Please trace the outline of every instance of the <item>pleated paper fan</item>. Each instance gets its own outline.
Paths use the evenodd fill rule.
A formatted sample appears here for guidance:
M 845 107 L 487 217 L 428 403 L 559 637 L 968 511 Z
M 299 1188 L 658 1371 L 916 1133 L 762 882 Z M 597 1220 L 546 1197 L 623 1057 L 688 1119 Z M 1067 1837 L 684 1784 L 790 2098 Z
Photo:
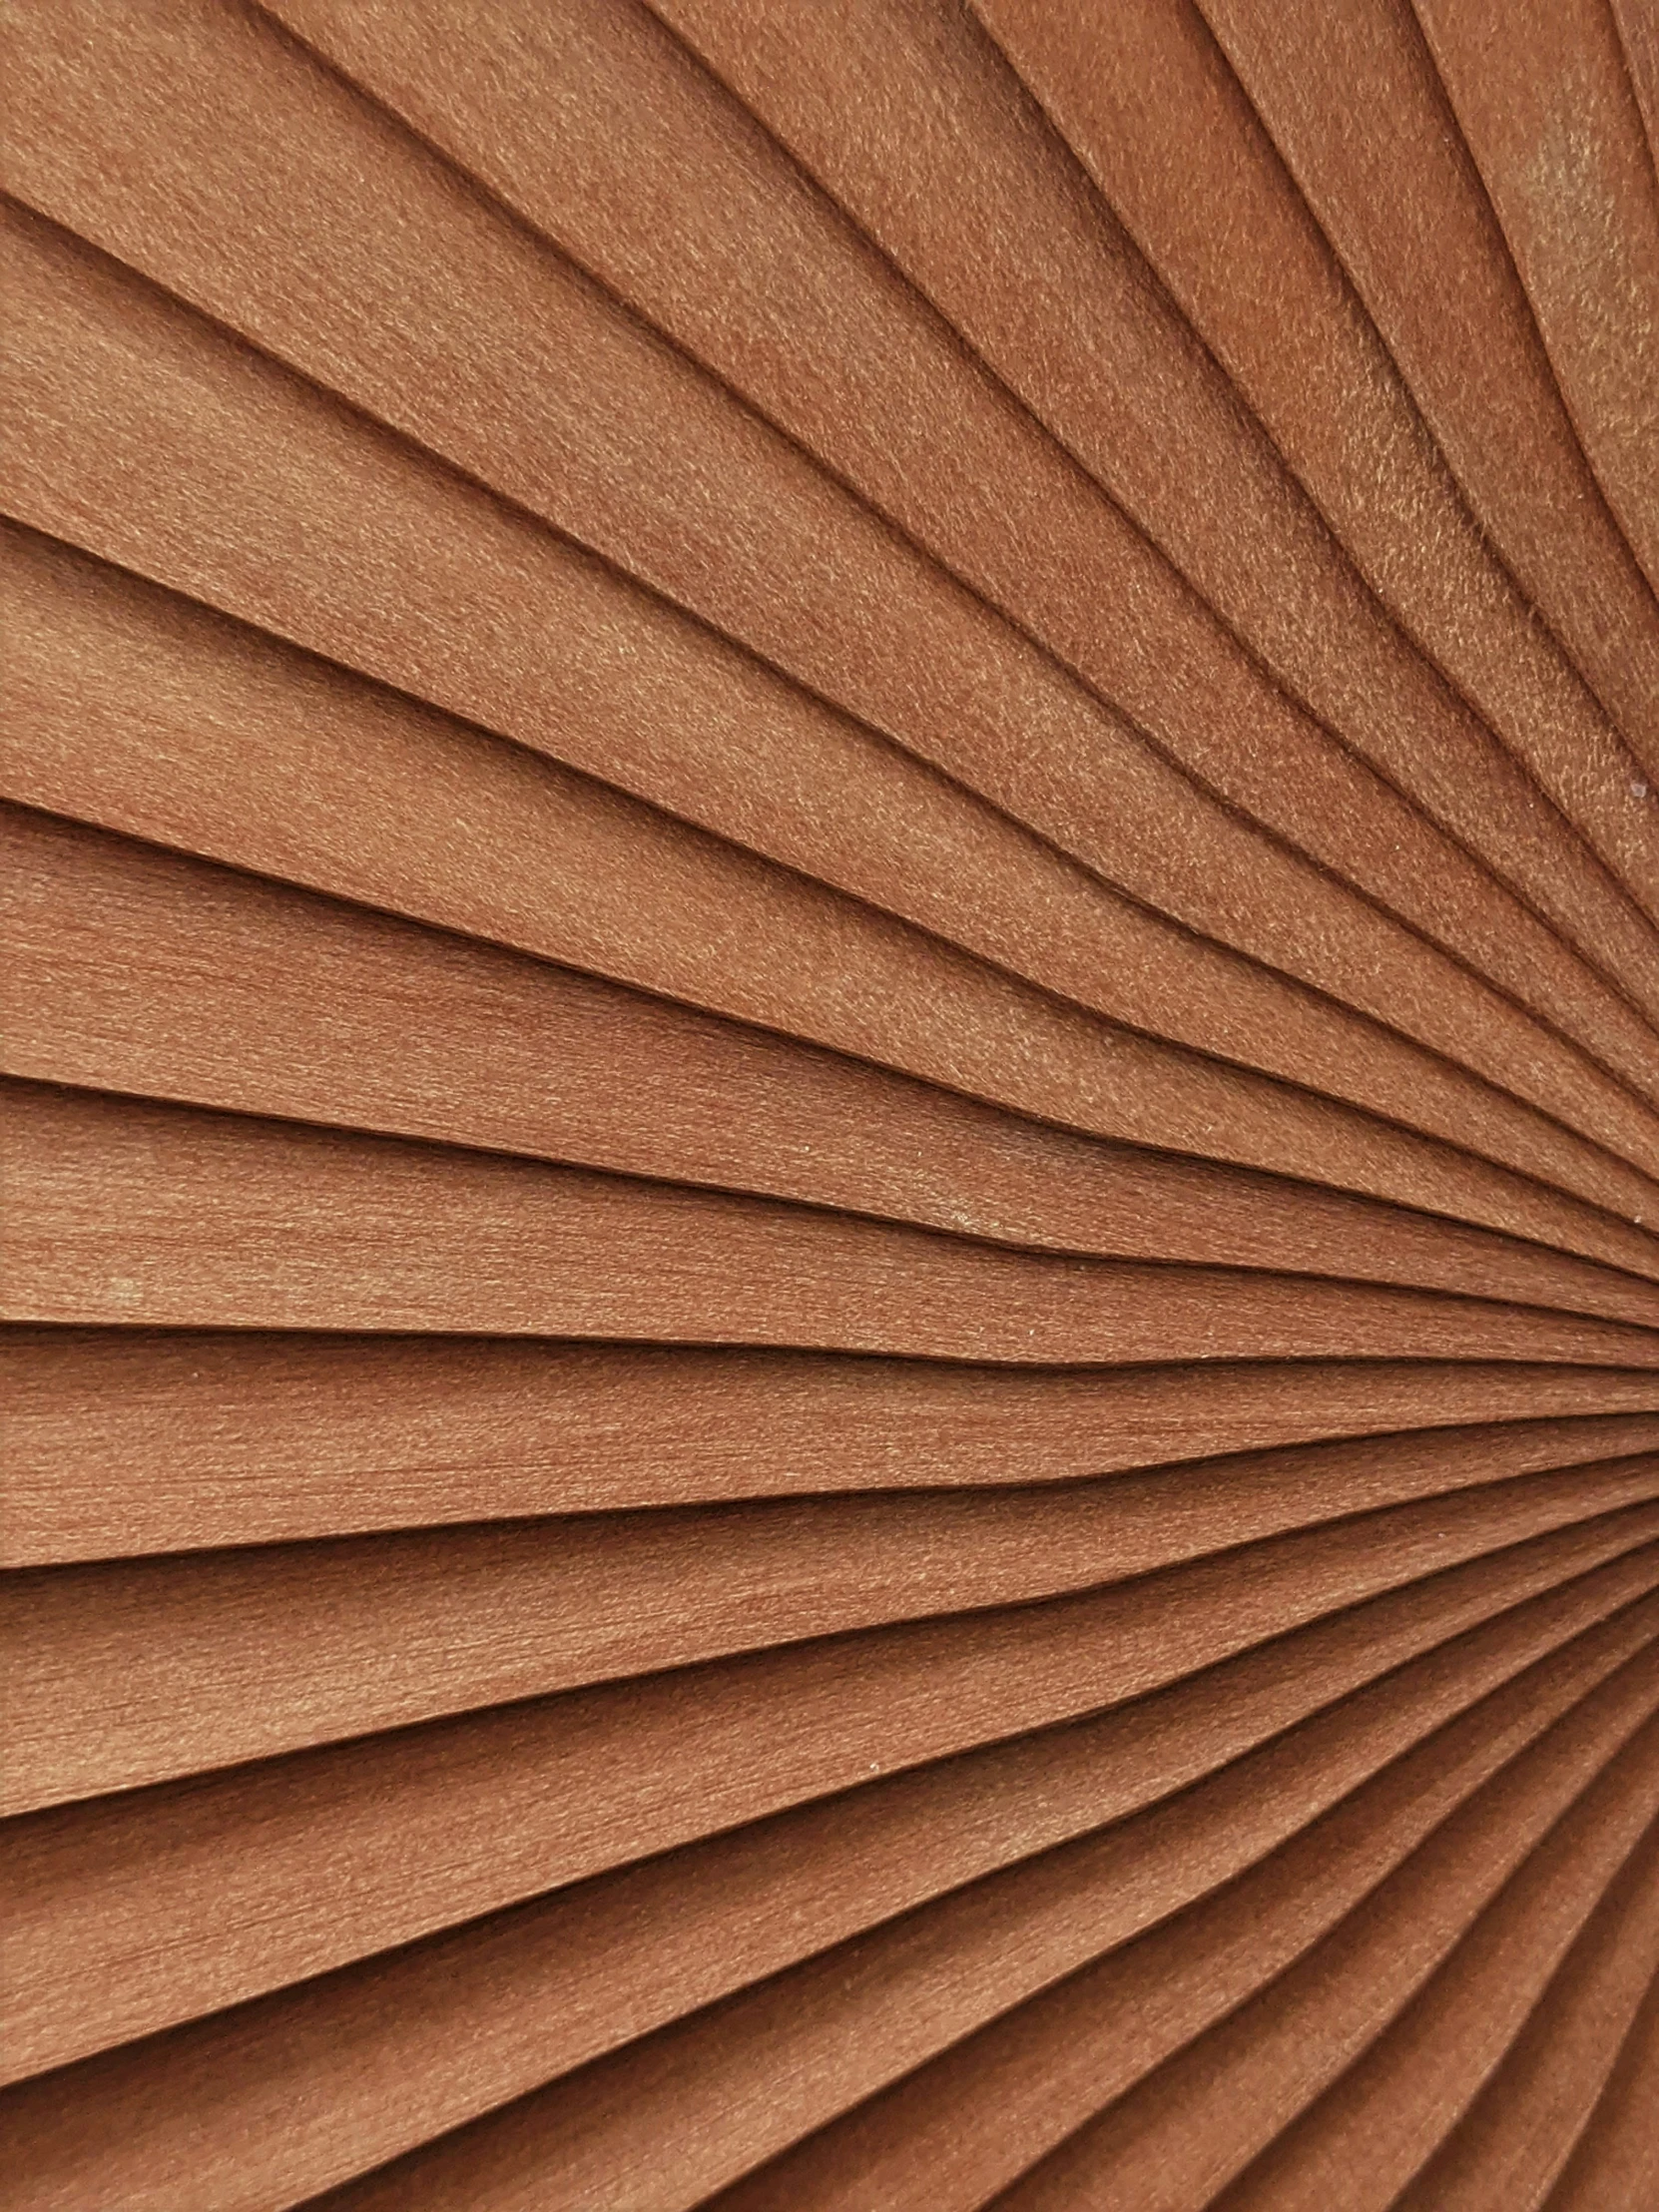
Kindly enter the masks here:
M 7 1305 L 6 2201 L 36 2212 L 1636 2212 L 1659 2201 L 1659 32 L 1650 0 L 22 0 L 6 12 Z

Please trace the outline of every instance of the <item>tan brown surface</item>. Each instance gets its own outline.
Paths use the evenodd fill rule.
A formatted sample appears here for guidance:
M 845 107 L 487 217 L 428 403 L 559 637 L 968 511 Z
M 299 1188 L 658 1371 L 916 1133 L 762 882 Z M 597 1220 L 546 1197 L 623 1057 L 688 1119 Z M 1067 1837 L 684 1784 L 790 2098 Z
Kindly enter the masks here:
M 7 2203 L 56 2212 L 1638 2212 L 1659 2187 L 1659 33 L 1639 0 L 19 0 L 4 11 L 4 1025 L 6 1504 L 0 1532 Z

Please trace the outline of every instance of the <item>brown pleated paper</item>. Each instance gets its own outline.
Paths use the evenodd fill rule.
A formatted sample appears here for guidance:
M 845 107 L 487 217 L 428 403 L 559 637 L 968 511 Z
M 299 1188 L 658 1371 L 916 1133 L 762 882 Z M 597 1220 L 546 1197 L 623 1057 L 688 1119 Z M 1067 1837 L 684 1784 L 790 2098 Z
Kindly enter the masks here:
M 1659 2201 L 1659 43 L 1650 0 L 20 0 L 5 11 L 5 2203 L 47 2212 L 1637 2212 Z

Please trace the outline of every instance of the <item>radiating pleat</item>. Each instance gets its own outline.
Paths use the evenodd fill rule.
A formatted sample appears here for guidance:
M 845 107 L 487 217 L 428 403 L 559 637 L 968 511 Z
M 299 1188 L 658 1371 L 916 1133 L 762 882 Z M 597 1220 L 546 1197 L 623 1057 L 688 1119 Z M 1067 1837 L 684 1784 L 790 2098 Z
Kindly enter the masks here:
M 30 1985 L 47 1959 L 46 2020 L 68 2010 L 63 1941 L 73 1926 L 98 2009 L 136 2034 L 604 1869 L 890 1771 L 1083 1715 L 1201 1668 L 1336 1609 L 1504 1546 L 1478 1514 L 1405 1507 L 1367 1530 L 1305 1533 L 1259 1549 L 1245 1578 L 1227 1558 L 1197 1563 L 1097 1594 L 889 1628 L 592 1689 L 311 1752 L 206 1780 L 42 1811 L 16 1829 L 14 1874 L 22 1904 L 8 1946 L 13 1970 Z M 1654 1537 L 1659 1509 L 1647 1504 L 1595 1516 L 1537 1555 L 1557 1575 L 1620 1554 Z M 213 1881 L 213 1925 L 201 1921 L 201 1883 Z M 544 1777 L 556 1756 L 563 1789 L 550 1798 Z
M 1468 741 L 1456 767 L 1442 746 L 1389 754 L 1390 773 L 1582 945 L 1591 957 L 1611 957 L 1614 924 L 1605 894 L 1504 748 L 1546 775 L 1551 753 L 1618 775 L 1620 751 L 1591 692 L 1494 557 L 1350 279 L 1192 0 L 1034 8 L 1018 0 L 980 0 L 976 8 L 1102 193 L 1232 377 L 1376 593 L 1502 743 Z
M 979 1924 L 995 1928 L 999 1895 L 1017 1904 L 1023 1858 L 1079 1826 L 1122 1815 L 1183 1777 L 1169 1762 L 1172 1742 L 1185 1741 L 1188 1771 L 1220 1763 L 1276 1731 L 1306 1700 L 1334 1699 L 1322 1717 L 1228 1769 L 1190 1816 L 1182 1805 L 1055 1854 L 1029 1911 L 1001 1939 L 1005 1970 L 1032 1973 L 1027 1943 L 1047 1922 L 1062 1941 L 1070 1925 L 1065 1903 L 1114 1877 L 1132 1885 L 1122 1910 L 1155 1915 L 1160 1892 L 1133 1871 L 1138 1861 L 1163 1867 L 1155 1882 L 1215 1881 L 1397 1747 L 1558 1643 L 1652 1589 L 1652 1547 L 1583 1576 L 1413 1660 L 1459 1613 L 1383 1600 L 1079 1730 L 1024 1740 L 885 1783 L 597 1882 L 226 2016 L 224 2023 L 136 2046 L 129 2057 L 44 2079 L 9 2098 L 16 2137 L 67 2184 L 121 2186 L 160 2160 L 159 2190 L 190 2156 L 210 2096 L 227 2126 L 261 2128 L 272 2173 L 329 2179 L 361 2124 L 404 2131 L 379 2137 L 396 2150 L 440 2110 L 459 2120 L 618 2039 L 857 1929 L 1006 1861 L 1011 1873 L 983 1892 Z M 81 2083 L 100 2082 L 101 2137 L 73 2147 L 57 2143 L 56 2116 Z M 274 2034 L 296 2070 L 253 2094 L 245 2054 Z M 328 2121 L 305 2147 L 285 2124 L 294 2095 L 312 2105 L 320 2090 Z M 827 1893 L 815 1871 L 831 1858 L 847 1879 Z M 1649 1616 L 1651 1599 L 1614 1631 L 1610 1649 Z M 914 1952 L 911 1976 L 932 1952 L 894 1928 Z M 383 2048 L 384 2021 L 404 2023 L 396 2047 Z M 559 1977 L 545 2004 L 537 1993 L 555 1960 Z M 1144 1846 L 1165 1831 L 1171 1844 L 1149 1862 Z
M 1236 1465 L 1185 1509 L 1179 1475 L 1163 1479 L 1150 1496 L 1129 1477 L 1052 1496 L 953 1494 L 945 1501 L 820 1503 L 424 1535 L 43 1571 L 13 1583 L 6 1622 L 13 1745 L 29 1772 L 34 1801 L 91 1795 L 579 1684 L 897 1619 L 1100 1586 L 1290 1527 L 1343 1518 L 1357 1485 L 1321 1500 L 1316 1471 L 1288 1463 L 1258 1506 L 1247 1470 Z M 1659 1451 L 1523 1479 L 1512 1472 L 1519 1453 L 1486 1446 L 1480 1479 L 1502 1482 L 1500 1532 L 1507 1538 L 1646 1500 L 1659 1476 Z M 1437 1535 L 1490 1521 L 1474 1498 L 1437 1499 Z M 1457 1468 L 1436 1458 L 1404 1490 L 1455 1480 Z
M 1538 1755 L 1487 1787 L 1441 1836 L 1432 1838 L 1307 1958 L 1180 2062 L 1190 2100 L 1178 2123 L 1174 2074 L 1153 2080 L 1009 2193 L 1009 2205 L 1066 2202 L 1099 2175 L 1159 2206 L 1179 2204 L 1227 2177 L 1242 2156 L 1292 2121 L 1255 2171 L 1227 2194 L 1235 2203 L 1326 2203 L 1335 2184 L 1360 2203 L 1387 2203 L 1412 2166 L 1422 2129 L 1409 2093 L 1427 2065 L 1454 2099 L 1457 2068 L 1479 2064 L 1480 2038 L 1437 2046 L 1432 2034 L 1389 2034 L 1366 2048 L 1390 2006 L 1412 1991 L 1429 1968 L 1449 1995 L 1479 1998 L 1467 1956 L 1501 1918 L 1526 1914 L 1533 1941 L 1574 1933 L 1652 1819 L 1655 1731 L 1650 1721 L 1628 1744 L 1613 1744 L 1591 1726 L 1571 1751 L 1551 1742 L 1561 1778 L 1537 1776 Z M 1397 2103 L 1368 2108 L 1365 2091 L 1397 2055 L 1414 2077 Z M 1482 2023 L 1489 2029 L 1503 2020 L 1503 2001 L 1525 1991 L 1525 1963 L 1516 1957 Z M 1295 2110 L 1356 2049 L 1366 2054 L 1301 2121 Z M 1595 1751 L 1608 1763 L 1576 1800 L 1563 1801 Z M 1637 1664 L 1635 1678 L 1653 1702 L 1653 1668 Z
M 1499 14 L 1489 8 L 1454 10 L 1442 0 L 1424 0 L 1419 18 L 1459 126 L 1491 201 L 1579 441 L 1620 530 L 1651 584 L 1659 585 L 1659 466 L 1651 433 L 1659 421 L 1659 336 L 1642 303 L 1659 289 L 1659 197 L 1612 10 L 1577 4 Z
M 1346 268 L 1477 515 L 1529 597 L 1554 628 L 1649 773 L 1654 769 L 1659 693 L 1659 609 L 1595 482 L 1558 389 L 1501 230 L 1421 32 L 1403 0 L 1373 0 L 1338 11 L 1245 9 L 1234 0 L 1203 0 L 1206 17 Z M 1600 774 L 1573 776 L 1565 748 L 1536 762 L 1586 832 L 1651 900 L 1654 859 L 1651 795 L 1634 794 L 1612 758 L 1596 763 Z
M 1633 1852 L 1546 1988 L 1537 1995 L 1522 2030 L 1439 2148 L 1398 2201 L 1410 2212 L 1432 2205 L 1447 2208 L 1520 2202 L 1542 2203 L 1590 2119 L 1659 1965 L 1659 1868 L 1651 1840 Z M 1482 1989 L 1446 1976 L 1445 2005 L 1467 1993 L 1478 2003 L 1490 1988 Z M 1468 2040 L 1478 2063 L 1480 2020 Z M 1508 1919 L 1513 1923 L 1527 1901 L 1518 1898 Z M 1452 2098 L 1458 2093 L 1455 2071 L 1449 2076 Z M 1501 2022 L 1506 1986 L 1495 2009 Z M 1501 1940 L 1503 1929 L 1487 1932 Z
M 230 341 L 56 231 L 12 214 L 7 284 L 27 344 L 14 347 L 19 402 L 44 423 L 70 399 L 100 422 L 97 442 L 77 441 L 69 420 L 14 462 L 15 512 L 489 727 L 914 922 L 1070 997 L 1084 991 L 1077 962 L 1110 972 L 1128 949 L 1108 924 L 1124 903 L 1046 842 L 625 582 L 533 521 Z M 1366 1037 L 1367 1063 L 1398 1066 L 1396 1113 L 1422 1120 L 1424 1101 L 1437 1133 L 1488 1128 L 1496 1157 L 1540 1163 L 1564 1187 L 1639 1220 L 1658 1202 L 1659 1114 L 1590 1071 L 1419 940 L 1355 911 L 1356 943 L 1340 909 L 1311 940 L 1302 913 L 1335 897 L 1308 868 L 1277 897 L 1281 945 L 1212 911 L 1212 886 L 1236 878 L 1240 913 L 1266 911 L 1245 889 L 1280 874 L 1261 839 L 1146 753 L 1116 762 L 1110 824 L 1156 823 L 1157 877 L 1181 813 L 1208 807 L 1212 833 L 1187 839 L 1198 905 L 1131 871 L 1130 893 L 1261 958 L 1312 943 L 1338 947 L 1339 969 L 1300 977 L 1422 1039 Z M 116 442 L 143 487 L 114 531 L 76 521 Z M 259 516 L 302 549 L 291 565 L 275 571 L 253 535 L 228 527 L 236 515 Z M 1066 946 L 1048 954 L 1048 910 L 1071 906 Z M 1427 1023 L 1372 986 L 1397 974 Z M 1571 1119 L 1580 1134 L 1547 1126 L 1533 1106 Z M 1465 1074 L 1433 1056 L 1446 1050 L 1469 1063 Z M 1061 795 L 1070 821 L 1083 801 Z
M 1128 1257 L 1224 1260 L 1513 1297 L 1628 1320 L 1659 1323 L 1659 1289 L 1524 1247 L 1278 1181 L 1078 1143 L 931 1090 L 612 988 L 595 979 L 432 935 L 17 812 L 0 812 L 12 908 L 6 1064 L 18 1073 L 121 1091 L 421 1136 L 806 1200 L 1023 1244 Z M 659 1102 L 648 1086 L 669 1058 L 679 1074 L 675 1092 Z M 481 1022 L 496 1036 L 487 1069 L 478 1064 L 474 1041 Z
M 1578 1431 L 1598 1457 L 1651 1446 L 1659 1392 L 1649 1372 L 1472 1363 L 1298 1363 L 1049 1372 L 792 1354 L 472 1340 L 19 1328 L 0 1330 L 0 1355 L 13 1400 L 9 1562 L 20 1565 L 454 1522 L 752 1497 L 1065 1481 L 1111 1471 L 1328 1436 L 1352 1436 L 1354 1468 L 1439 1463 L 1442 1428 L 1470 1422 L 1541 1422 L 1542 1461 L 1562 1457 L 1560 1423 Z
M 1588 1710 L 1498 1693 L 1495 1711 L 1475 1714 L 1373 1782 L 1231 1887 L 1009 2014 L 887 2093 L 885 2110 L 865 2109 L 732 2197 L 742 2203 L 980 2204 L 1004 2189 L 1009 2203 L 1074 2203 L 1092 2188 L 1123 2185 L 1128 2201 L 1192 2203 L 1223 2178 L 1236 2141 L 1259 2141 L 1276 2126 L 1265 2088 L 1277 2059 L 1313 2072 L 1331 2062 L 1332 2042 L 1304 2032 L 1297 2002 L 1316 2005 L 1329 1988 L 1352 2012 L 1351 2034 L 1364 2035 L 1367 1997 L 1388 1969 L 1407 1987 L 1413 1959 L 1473 1912 L 1611 1760 L 1608 1782 L 1623 1781 L 1616 1755 L 1633 1734 L 1652 1769 L 1654 1673 L 1636 1657 L 1599 1684 L 1577 1677 Z M 1609 1791 L 1612 1830 L 1640 1798 L 1637 1788 Z M 1351 1952 L 1389 1964 L 1340 1978 Z M 1558 1670 L 1557 1701 L 1571 1695 L 1574 1669 Z
M 28 2208 L 966 2212 L 973 2208 L 1625 2212 L 1652 2196 L 1659 2053 L 1659 427 L 1650 354 L 1659 306 L 1658 43 L 1639 5 L 1096 0 L 529 1 L 30 0 L 5 26 L 6 448 L 0 503 L 8 719 L 0 768 L 7 1504 L 0 1520 L 7 2186 Z
M 1653 1234 L 1477 1160 L 1226 1066 L 1099 1022 L 990 968 L 602 789 L 263 643 L 26 538 L 15 538 L 11 622 L 18 743 L 7 765 L 12 796 L 489 937 L 880 1061 L 1067 1126 L 1312 1175 L 1659 1273 Z M 1109 972 L 1135 990 L 1134 1020 L 1162 1034 L 1169 1001 L 1143 957 Z M 1235 969 L 1209 995 L 1223 1007 L 1244 987 Z M 66 681 L 73 681 L 74 719 L 56 706 Z
M 519 1160 L 215 1114 L 33 1084 L 0 1087 L 17 1210 L 0 1239 L 9 1267 L 4 1318 L 34 1323 L 507 1334 L 804 1347 L 1029 1365 L 1139 1364 L 1161 1358 L 1513 1358 L 1659 1370 L 1659 1330 L 1391 1288 L 1012 1252 L 881 1223 Z M 192 1254 L 188 1277 L 174 1271 L 181 1248 Z
M 1351 2175 L 1357 2144 L 1365 2141 L 1367 2173 L 1363 2184 L 1342 2183 L 1359 2203 L 1389 2204 L 1401 2175 L 1411 2173 L 1479 2085 L 1529 2009 L 1546 1998 L 1545 1978 L 1600 1902 L 1604 1884 L 1620 1903 L 1631 1889 L 1651 1888 L 1655 1865 L 1652 1828 L 1624 1859 L 1630 1824 L 1628 1815 L 1598 1836 L 1584 1819 L 1564 1822 L 1486 1910 L 1428 1983 L 1356 2066 L 1227 2193 L 1232 2204 L 1327 2202 L 1336 2174 Z
M 1545 2201 L 1551 2212 L 1586 2212 L 1590 2205 L 1625 2200 L 1639 2203 L 1659 2175 L 1659 2152 L 1650 2123 L 1653 2093 L 1659 2082 L 1659 1991 L 1651 1990 L 1623 2045 L 1612 2076 L 1554 2189 Z
M 138 10 L 115 48 L 107 8 L 97 11 L 98 39 L 59 23 L 53 44 L 96 121 L 91 135 L 43 123 L 29 195 L 42 208 L 649 581 L 924 757 L 939 761 L 1091 860 L 1109 848 L 1077 845 L 1082 794 L 1067 770 L 1080 754 L 1119 753 L 1119 790 L 1145 784 L 1149 766 L 1056 669 L 758 425 L 466 193 L 443 169 L 380 127 L 374 134 L 376 173 L 364 173 L 368 116 L 337 87 L 275 41 L 207 6 L 160 23 Z M 1625 1035 L 1638 1081 L 1653 1082 L 1656 1062 L 1642 1023 L 1563 961 L 1547 930 L 1495 894 L 1463 855 L 1334 754 L 1322 802 L 1301 778 L 1276 778 L 1243 797 L 1261 814 L 1278 794 L 1301 794 L 1310 816 L 1393 869 L 1385 894 L 1582 1036 Z M 181 79 L 201 84 L 202 145 L 175 151 L 198 212 L 181 238 L 178 185 L 148 221 L 129 190 L 106 202 L 97 146 L 113 125 L 143 135 L 161 111 L 129 102 L 175 103 Z M 1215 890 L 1226 877 L 1222 824 L 1168 778 L 1146 790 L 1167 841 L 1172 822 L 1189 816 Z M 268 224 L 254 269 L 234 245 L 239 208 L 283 206 L 295 230 L 291 267 L 275 258 Z M 521 337 L 525 293 L 551 286 L 556 296 L 541 360 L 525 357 Z M 407 261 L 390 262 L 371 209 L 389 199 L 406 209 Z M 1010 782 L 1042 732 L 1046 785 L 1065 813 L 1038 813 L 1030 780 Z M 1107 871 L 1134 890 L 1156 888 L 1119 839 Z M 1225 933 L 1219 914 L 1169 889 L 1157 902 Z M 1260 918 L 1275 857 L 1255 851 L 1250 909 Z M 735 508 L 774 531 L 734 545 L 723 519 Z M 294 154 L 303 147 L 315 159 L 314 199 L 295 193 Z M 502 380 L 485 418 L 475 367 L 480 354 Z M 225 238 L 206 262 L 202 227 L 217 221 Z M 835 590 L 831 605 L 810 600 L 816 576 Z M 410 348 L 414 330 L 438 350 L 422 362 Z M 563 395 L 565 420 L 549 418 L 548 392 Z M 329 331 L 327 356 L 316 352 L 318 322 Z
M 889 1978 L 900 1961 L 878 1951 L 866 1960 L 824 1959 L 815 1987 L 791 1988 L 783 1979 L 608 2060 L 349 2191 L 342 2201 L 421 2204 L 525 2205 L 552 2194 L 572 2204 L 601 2203 L 620 2180 L 641 2202 L 692 2203 L 764 2151 L 822 2100 L 902 2061 L 877 2039 L 884 1999 L 913 2056 L 925 2006 L 893 1996 Z M 932 2174 L 917 2170 L 924 2134 L 914 2126 L 905 2135 L 906 2170 L 848 2197 L 831 2182 L 833 2153 L 803 2156 L 778 2202 L 980 2203 L 1001 2162 L 1041 2137 L 1022 2133 L 1017 2081 L 1049 2104 L 1069 2073 L 1098 2081 L 1148 2063 L 1135 2044 L 1190 2031 L 1224 1997 L 1213 1954 L 1233 1943 L 1227 1966 L 1243 1994 L 1283 1945 L 1294 1957 L 1324 1917 L 1342 1910 L 1359 1886 L 1381 1874 L 1502 1756 L 1503 1737 L 1481 1732 L 1454 1767 L 1442 1746 L 1436 1786 L 1344 1851 L 1344 1811 L 1358 1828 L 1353 1802 L 1263 1862 L 1254 1880 L 1189 1909 L 1190 1924 L 1171 1921 L 1141 1940 L 1142 1955 L 1118 1955 L 1033 2001 L 1065 2041 L 1070 2063 L 1042 2035 L 1012 2039 L 1020 2015 L 985 2031 L 1009 2064 L 995 2077 L 980 2062 L 970 2091 L 963 2077 L 980 2053 L 959 2047 L 937 2063 L 956 2091 L 957 2141 L 930 2141 Z M 1546 1737 L 1566 1775 L 1535 1779 L 1537 1752 L 1485 1783 L 1464 1814 L 1481 1843 L 1500 1817 L 1486 1855 L 1499 1866 L 1593 1759 L 1630 1732 L 1630 1690 L 1616 1675 L 1599 1701 L 1610 1709 L 1600 1731 L 1582 1724 L 1572 1754 Z M 1135 1995 L 1163 1992 L 1136 2039 L 1124 2034 Z M 1385 1768 L 1368 1790 L 1385 1805 L 1404 1779 Z M 1073 1944 L 1087 1952 L 1099 1924 L 1069 1916 Z M 968 1978 L 940 1968 L 918 1978 L 944 1990 Z M 1521 1721 L 1511 1702 L 1510 1725 L 1523 1745 L 1543 1715 Z M 1171 1936 L 1188 1936 L 1179 1979 L 1172 1975 Z M 687 2123 L 692 2102 L 710 2115 L 692 2139 Z M 1472 1892 L 1488 1868 L 1482 1859 L 1467 1878 Z M 800 2082 L 794 2113 L 779 2092 Z M 821 2047 L 831 2043 L 844 2057 L 835 2069 Z M 1040 2089 L 1034 2078 L 1042 2057 L 1050 2061 Z
M 1641 113 L 1650 150 L 1659 149 L 1659 27 L 1641 0 L 1610 0 L 1631 88 Z

